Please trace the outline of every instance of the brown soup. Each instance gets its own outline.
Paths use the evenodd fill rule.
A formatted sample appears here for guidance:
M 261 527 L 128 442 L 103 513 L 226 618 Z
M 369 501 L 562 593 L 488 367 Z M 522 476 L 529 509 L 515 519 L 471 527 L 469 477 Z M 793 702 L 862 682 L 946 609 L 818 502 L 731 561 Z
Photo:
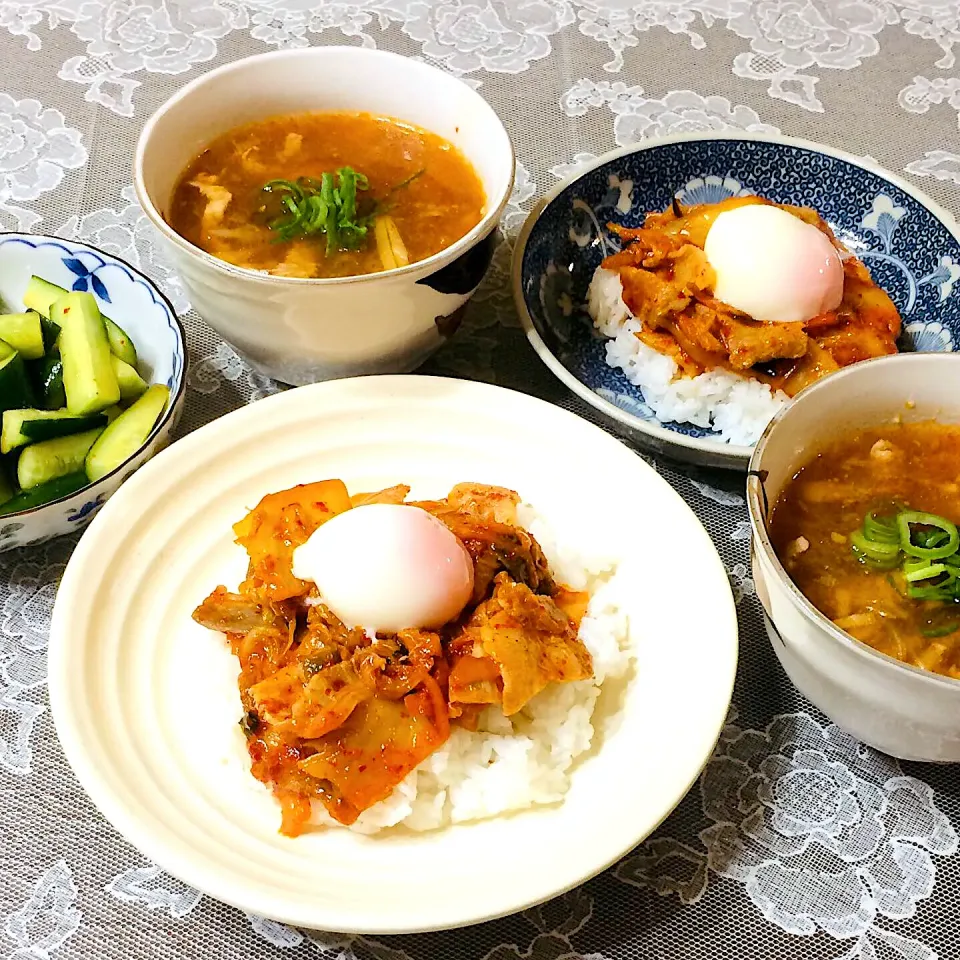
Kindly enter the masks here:
M 774 509 L 769 528 L 775 551 L 796 585 L 819 610 L 854 638 L 906 663 L 960 679 L 960 555 L 955 548 L 956 532 L 949 529 L 960 522 L 960 426 L 924 422 L 909 424 L 893 424 L 843 435 L 823 450 L 787 483 Z
M 353 276 L 372 273 L 426 259 L 458 241 L 482 219 L 486 197 L 477 173 L 459 150 L 439 136 L 399 122 L 362 113 L 310 113 L 269 118 L 233 129 L 214 140 L 185 170 L 175 189 L 168 222 L 183 237 L 212 255 L 235 265 L 287 277 L 315 278 Z

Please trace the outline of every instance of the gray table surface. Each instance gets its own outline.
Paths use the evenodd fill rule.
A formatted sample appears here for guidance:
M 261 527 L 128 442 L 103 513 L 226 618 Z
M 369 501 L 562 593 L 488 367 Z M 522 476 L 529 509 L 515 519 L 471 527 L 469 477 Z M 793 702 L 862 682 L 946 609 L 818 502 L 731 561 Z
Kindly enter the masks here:
M 461 331 L 426 370 L 516 387 L 583 412 L 540 365 L 519 330 L 507 285 L 512 240 L 532 202 L 585 156 L 666 133 L 722 129 L 777 130 L 873 157 L 960 214 L 960 75 L 953 46 L 960 41 L 960 3 L 950 0 L 404 0 L 0 0 L 0 229 L 30 230 L 80 239 L 118 253 L 158 281 L 184 316 L 191 358 L 183 433 L 277 389 L 248 368 L 190 309 L 179 281 L 163 261 L 130 187 L 133 146 L 144 119 L 178 87 L 212 66 L 272 48 L 348 42 L 385 48 L 439 64 L 479 88 L 506 120 L 518 152 L 517 184 L 503 224 L 506 239 Z M 470 929 L 416 937 L 368 938 L 294 930 L 226 907 L 163 873 L 122 840 L 90 804 L 63 758 L 51 723 L 45 684 L 45 647 L 56 584 L 75 542 L 64 540 L 0 556 L 0 956 L 25 960 L 96 958 L 323 958 L 327 960 L 760 960 L 954 960 L 958 955 L 960 774 L 952 768 L 899 763 L 855 744 L 795 693 L 768 646 L 747 565 L 748 530 L 739 481 L 658 466 L 705 523 L 724 559 L 738 603 L 742 651 L 733 708 L 719 745 L 697 785 L 655 835 L 598 879 L 539 909 Z

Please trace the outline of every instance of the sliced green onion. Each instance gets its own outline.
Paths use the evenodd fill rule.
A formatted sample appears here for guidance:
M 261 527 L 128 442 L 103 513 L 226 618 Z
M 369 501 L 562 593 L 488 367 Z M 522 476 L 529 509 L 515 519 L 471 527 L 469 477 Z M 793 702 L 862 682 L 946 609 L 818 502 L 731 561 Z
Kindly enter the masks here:
M 941 583 L 931 584 L 924 582 L 920 584 L 908 584 L 907 589 L 908 596 L 912 599 L 950 601 L 955 598 L 954 581 L 950 580 Z
M 915 511 L 904 511 L 899 514 L 897 521 L 900 538 L 900 547 L 907 555 L 932 561 L 943 559 L 955 553 L 960 545 L 960 535 L 956 526 L 944 518 L 934 514 Z M 927 547 L 918 545 L 913 542 L 913 526 L 934 527 L 947 534 L 947 542 L 935 547 Z
M 904 575 L 908 583 L 913 583 L 934 578 L 949 571 L 947 567 L 944 563 L 936 563 L 932 564 L 928 561 L 924 560 L 918 560 L 916 561 L 907 561 L 904 565 Z M 951 579 L 955 578 L 957 574 L 950 572 Z
M 893 516 L 870 513 L 865 516 L 862 528 L 850 535 L 852 550 L 859 561 L 873 569 L 891 571 L 898 567 L 904 579 L 905 593 L 893 575 L 888 574 L 887 580 L 901 595 L 914 600 L 960 603 L 960 534 L 956 525 L 939 515 L 909 510 L 897 505 L 899 512 Z M 959 624 L 942 635 L 960 628 Z
M 335 191 L 334 177 L 333 173 L 324 172 L 321 176 L 320 198 L 326 206 L 326 251 L 328 256 L 338 249 L 339 244 L 338 221 L 338 198 Z
M 370 184 L 368 177 L 350 167 L 342 167 L 335 172 L 325 171 L 318 177 L 303 176 L 294 181 L 275 179 L 267 182 L 261 189 L 262 198 L 260 213 L 266 215 L 267 226 L 275 233 L 274 242 L 288 242 L 299 238 L 325 235 L 327 255 L 335 252 L 361 249 L 367 241 L 377 215 L 386 211 L 390 205 L 389 199 L 423 173 L 419 171 L 392 189 L 383 200 L 376 200 L 368 195 Z
M 932 639 L 947 636 L 957 631 L 960 627 L 960 621 L 954 621 L 937 626 L 933 626 L 925 628 L 920 631 L 923 636 Z
M 925 550 L 935 550 L 949 544 L 949 536 L 947 532 L 938 528 L 911 528 L 913 547 Z
M 356 215 L 356 208 L 358 177 L 356 171 L 349 167 L 344 167 L 339 172 L 340 215 L 339 219 L 341 224 L 352 223 Z
M 880 543 L 869 540 L 863 531 L 857 530 L 850 537 L 852 547 L 854 552 L 862 561 L 874 565 L 895 566 L 899 560 L 901 551 L 899 545 L 895 543 Z
M 884 543 L 899 544 L 899 533 L 895 516 L 889 517 L 885 516 L 879 517 L 873 513 L 868 513 L 864 519 L 863 534 L 869 540 L 876 543 Z

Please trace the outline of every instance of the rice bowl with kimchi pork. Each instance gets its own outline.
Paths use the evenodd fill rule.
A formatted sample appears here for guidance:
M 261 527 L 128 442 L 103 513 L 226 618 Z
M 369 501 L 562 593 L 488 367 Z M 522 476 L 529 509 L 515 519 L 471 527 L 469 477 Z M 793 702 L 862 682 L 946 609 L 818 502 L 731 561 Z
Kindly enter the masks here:
M 609 225 L 624 247 L 606 258 L 595 272 L 588 291 L 588 312 L 597 330 L 608 339 L 606 363 L 622 370 L 660 420 L 691 423 L 712 430 L 722 442 L 751 447 L 777 411 L 804 387 L 850 363 L 896 353 L 902 320 L 890 297 L 872 279 L 865 265 L 837 240 L 828 224 L 813 209 L 775 203 L 750 195 L 684 209 L 677 200 L 664 212 L 649 213 L 638 230 Z
M 593 709 L 604 680 L 626 675 L 632 658 L 626 614 L 620 609 L 616 557 L 607 553 L 584 554 L 558 541 L 535 511 L 507 488 L 458 483 L 445 499 L 408 503 L 406 485 L 351 496 L 340 480 L 326 480 L 266 495 L 233 529 L 250 558 L 247 575 L 234 594 L 219 585 L 193 613 L 198 623 L 224 633 L 240 664 L 241 720 L 253 775 L 271 789 L 282 811 L 281 832 L 296 837 L 313 826 L 343 826 L 368 835 L 398 824 L 418 832 L 561 801 L 568 790 L 570 767 L 594 742 Z M 404 585 L 391 606 L 391 585 L 406 576 L 424 551 L 417 537 L 436 537 L 434 524 L 471 566 L 460 601 L 417 604 L 417 580 Z M 448 562 L 430 555 L 423 596 L 447 575 Z M 398 522 L 396 566 L 388 560 Z M 322 572 L 325 552 L 333 564 Z
M 77 777 L 108 821 L 148 859 L 193 888 L 257 916 L 310 929 L 389 934 L 456 928 L 525 909 L 581 884 L 635 847 L 674 809 L 707 762 L 726 717 L 737 661 L 737 621 L 727 575 L 707 533 L 677 493 L 626 446 L 575 415 L 526 395 L 479 383 L 418 376 L 341 380 L 288 391 L 244 407 L 188 435 L 132 477 L 98 515 L 70 558 L 55 604 L 49 651 L 51 706 L 60 742 Z M 275 544 L 275 509 L 264 526 L 245 522 L 265 498 L 292 490 L 279 519 L 299 536 L 266 604 L 263 560 Z M 398 763 L 371 781 L 344 769 L 350 749 Z M 383 716 L 401 733 L 429 738 L 421 752 L 384 733 Z M 390 523 L 421 538 L 390 540 Z M 318 527 L 319 503 L 333 509 Z M 684 578 L 664 576 L 664 569 L 684 569 Z M 426 589 L 443 574 L 445 590 Z M 285 737 L 290 755 L 272 750 Z M 557 449 L 557 435 L 578 457 Z

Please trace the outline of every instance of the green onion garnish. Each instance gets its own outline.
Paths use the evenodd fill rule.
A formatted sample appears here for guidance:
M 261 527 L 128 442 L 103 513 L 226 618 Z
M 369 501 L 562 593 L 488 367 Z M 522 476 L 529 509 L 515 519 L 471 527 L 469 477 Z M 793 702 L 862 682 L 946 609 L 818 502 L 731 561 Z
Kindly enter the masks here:
M 939 515 L 903 509 L 899 509 L 895 514 L 886 516 L 867 513 L 862 527 L 849 536 L 853 552 L 860 562 L 874 569 L 890 571 L 899 568 L 906 585 L 906 597 L 918 600 L 929 600 L 949 603 L 960 602 L 960 535 L 956 525 Z M 897 585 L 888 574 L 888 580 Z
M 306 237 L 325 236 L 327 256 L 339 251 L 359 250 L 365 243 L 378 215 L 388 208 L 390 198 L 422 175 L 424 170 L 418 171 L 391 189 L 383 201 L 376 201 L 360 195 L 369 189 L 369 178 L 350 167 L 341 167 L 335 173 L 323 172 L 319 178 L 301 177 L 295 181 L 280 179 L 269 180 L 261 190 L 263 201 L 259 210 L 267 219 L 267 225 L 276 235 L 276 242 L 287 242 Z
M 879 517 L 870 512 L 864 519 L 863 534 L 870 542 L 879 543 L 899 544 L 900 535 L 895 517 Z
M 953 621 L 936 626 L 932 626 L 921 629 L 921 634 L 925 637 L 933 639 L 950 635 L 960 629 L 960 621 Z
M 960 545 L 960 535 L 956 526 L 944 518 L 934 514 L 912 511 L 903 511 L 896 516 L 901 550 L 908 555 L 933 561 L 943 559 L 955 553 Z M 913 527 L 921 527 L 916 532 Z
M 893 568 L 899 563 L 901 551 L 898 543 L 889 543 L 871 540 L 865 529 L 855 531 L 850 538 L 854 553 L 865 563 L 883 569 Z
M 919 581 L 931 579 L 945 573 L 947 569 L 946 565 L 939 563 L 932 564 L 926 560 L 907 560 L 904 564 L 904 572 L 905 578 L 908 583 L 914 583 Z
M 347 166 L 334 173 L 324 172 L 319 179 L 304 176 L 294 181 L 277 179 L 267 182 L 262 189 L 264 200 L 261 210 L 278 210 L 278 214 L 267 221 L 269 228 L 275 232 L 277 241 L 286 242 L 305 237 L 325 235 L 327 255 L 340 250 L 350 250 L 360 248 L 373 218 L 370 214 L 361 216 L 358 212 L 358 192 L 368 189 L 368 179 Z

